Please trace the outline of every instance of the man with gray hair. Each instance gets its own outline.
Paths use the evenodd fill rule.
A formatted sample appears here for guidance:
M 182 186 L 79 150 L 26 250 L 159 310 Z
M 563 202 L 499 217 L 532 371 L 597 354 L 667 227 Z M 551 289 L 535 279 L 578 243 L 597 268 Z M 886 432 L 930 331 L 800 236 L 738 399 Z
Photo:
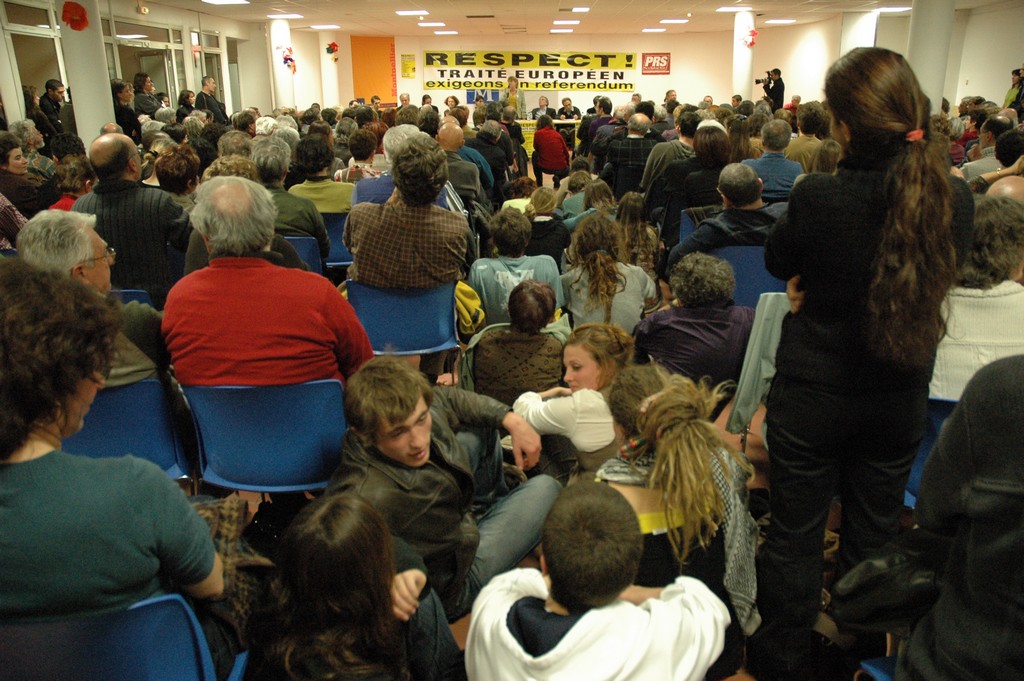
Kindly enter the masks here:
M 723 212 L 702 221 L 693 232 L 672 249 L 668 258 L 669 270 L 686 254 L 694 252 L 710 252 L 718 248 L 737 245 L 763 245 L 776 221 L 787 209 L 788 203 L 765 204 L 761 197 L 762 183 L 752 167 L 739 163 L 731 163 L 724 168 L 719 177 L 718 190 L 722 197 L 725 208 Z
M 28 173 L 44 182 L 52 177 L 56 171 L 56 166 L 53 161 L 37 151 L 44 146 L 43 135 L 30 118 L 10 123 L 9 130 L 17 139 L 29 163 Z M 46 207 L 49 203 L 39 202 Z
M 188 385 L 285 385 L 321 379 L 346 379 L 373 355 L 366 334 L 350 305 L 327 279 L 315 273 L 277 266 L 268 259 L 277 209 L 267 189 L 245 178 L 223 176 L 202 183 L 191 216 L 210 254 L 210 265 L 185 276 L 169 293 L 162 328 L 179 382 Z
M 251 156 L 252 138 L 245 132 L 238 130 L 233 130 L 225 133 L 221 136 L 217 143 L 218 158 L 233 155 L 243 156 L 247 158 Z
M 791 136 L 791 126 L 782 119 L 773 119 L 760 128 L 764 152 L 760 158 L 743 160 L 742 163 L 753 168 L 763 183 L 762 198 L 768 202 L 787 201 L 796 179 L 803 171 L 801 163 L 787 159 L 784 153 L 790 142 Z
M 615 139 L 609 144 L 606 157 L 607 163 L 600 172 L 600 176 L 612 189 L 617 199 L 628 192 L 639 190 L 648 158 L 657 142 L 646 135 L 651 125 L 650 119 L 645 114 L 633 114 L 627 122 L 627 135 L 622 139 Z
M 255 163 L 260 175 L 260 181 L 269 192 L 277 208 L 277 215 L 274 221 L 274 231 L 281 236 L 310 236 L 316 239 L 322 251 L 325 247 L 329 251 L 330 243 L 326 229 L 325 221 L 314 203 L 310 199 L 293 194 L 284 189 L 284 180 L 288 173 L 291 160 L 291 150 L 287 143 L 277 137 L 259 137 L 252 142 L 251 160 Z
M 107 295 L 111 289 L 111 268 L 116 262 L 116 252 L 95 232 L 96 216 L 57 210 L 47 210 L 36 214 L 20 232 L 18 241 L 19 257 L 39 269 L 59 273 L 80 281 L 96 290 L 99 295 Z M 115 353 L 106 385 L 110 387 L 122 386 L 155 377 L 168 378 L 169 357 L 161 332 L 161 315 L 153 307 L 132 301 L 122 308 L 122 329 L 115 340 Z

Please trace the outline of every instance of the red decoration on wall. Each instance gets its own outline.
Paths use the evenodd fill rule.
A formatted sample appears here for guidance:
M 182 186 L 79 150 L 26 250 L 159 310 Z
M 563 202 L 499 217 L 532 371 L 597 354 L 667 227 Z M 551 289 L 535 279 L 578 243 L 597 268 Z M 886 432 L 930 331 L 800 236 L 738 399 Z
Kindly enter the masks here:
M 282 50 L 282 60 L 284 65 L 289 68 L 292 73 L 295 74 L 297 67 L 293 54 L 293 50 L 291 47 L 287 47 Z
M 336 42 L 332 42 L 326 45 L 326 53 L 332 56 L 332 61 L 336 63 L 339 58 L 339 47 Z
M 759 32 L 755 29 L 750 29 L 748 36 L 744 38 L 744 42 L 747 47 L 752 47 L 756 45 L 756 38 Z
M 81 4 L 71 1 L 63 3 L 61 19 L 66 24 L 73 30 L 77 31 L 81 31 L 88 27 L 89 23 L 89 19 L 87 11 Z

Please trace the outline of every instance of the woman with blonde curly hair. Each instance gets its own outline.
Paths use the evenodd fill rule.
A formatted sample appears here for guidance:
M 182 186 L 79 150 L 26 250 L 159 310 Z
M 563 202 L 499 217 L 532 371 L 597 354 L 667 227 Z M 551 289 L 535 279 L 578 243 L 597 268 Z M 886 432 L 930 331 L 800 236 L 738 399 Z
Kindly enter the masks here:
M 619 371 L 631 362 L 634 346 L 632 337 L 617 326 L 605 324 L 585 324 L 574 329 L 563 349 L 564 381 L 568 387 L 556 387 L 540 392 L 526 392 L 514 402 L 513 411 L 523 417 L 540 435 L 562 435 L 570 439 L 577 452 L 576 472 L 593 473 L 614 454 L 615 448 L 612 420 L 606 401 L 606 392 Z
M 587 216 L 574 234 L 568 255 L 568 270 L 562 276 L 562 285 L 567 307 L 576 325 L 592 322 L 616 324 L 630 334 L 639 321 L 644 310 L 657 299 L 657 288 L 642 268 L 623 263 L 621 240 L 618 227 L 612 219 L 602 213 Z
M 757 628 L 755 550 L 757 529 L 747 509 L 746 483 L 753 469 L 743 455 L 727 446 L 710 417 L 724 393 L 724 384 L 712 388 L 705 382 L 696 383 L 681 376 L 671 376 L 657 365 L 631 366 L 620 372 L 609 392 L 609 403 L 618 440 L 623 443 L 618 456 L 601 466 L 596 477 L 621 493 L 635 510 L 644 536 L 644 550 L 635 584 L 641 586 L 666 587 L 681 573 L 701 580 L 726 604 L 731 618 L 722 654 L 706 675 L 707 680 L 733 676 L 743 662 L 743 634 Z

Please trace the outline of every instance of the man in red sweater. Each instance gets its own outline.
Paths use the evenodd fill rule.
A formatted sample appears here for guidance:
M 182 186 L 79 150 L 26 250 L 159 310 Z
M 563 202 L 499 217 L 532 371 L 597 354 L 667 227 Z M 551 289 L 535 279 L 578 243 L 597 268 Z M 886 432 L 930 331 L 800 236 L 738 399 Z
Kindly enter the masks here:
M 275 205 L 267 189 L 249 180 L 236 177 L 219 177 L 202 184 L 191 217 L 210 254 L 210 267 L 195 271 L 178 282 L 168 294 L 162 327 L 178 381 L 185 385 L 285 385 L 329 378 L 346 379 L 373 355 L 368 338 L 351 306 L 327 279 L 314 273 L 279 266 L 269 246 L 274 234 Z
M 554 188 L 559 189 L 561 179 L 568 176 L 570 158 L 569 151 L 562 136 L 553 128 L 552 119 L 547 115 L 542 115 L 537 120 L 537 125 L 533 143 L 534 149 L 532 156 L 532 162 L 534 173 L 538 186 L 543 186 L 542 173 L 552 174 L 554 178 Z

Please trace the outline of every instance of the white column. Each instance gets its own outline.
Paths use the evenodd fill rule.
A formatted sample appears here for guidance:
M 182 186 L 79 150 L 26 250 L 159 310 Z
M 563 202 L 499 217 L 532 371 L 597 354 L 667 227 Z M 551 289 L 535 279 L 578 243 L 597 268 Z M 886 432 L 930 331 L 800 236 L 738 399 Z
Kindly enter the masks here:
M 954 0 L 914 0 L 909 33 L 907 58 L 917 77 L 923 90 L 930 100 L 933 114 L 940 111 L 947 64 L 948 51 L 953 35 L 954 11 Z
M 23 119 L 25 115 L 24 99 L 20 83 L 20 77 L 12 54 L 9 54 L 9 43 L 0 32 L 0 52 L 5 58 L 0 66 L 0 98 L 3 102 L 5 117 L 9 123 Z
M 65 25 L 61 27 L 60 37 L 67 77 L 65 84 L 71 90 L 74 106 L 74 112 L 77 129 L 87 148 L 102 126 L 115 120 L 101 26 L 99 5 L 97 0 L 77 0 L 86 10 L 90 19 L 88 27 L 81 31 L 75 31 Z
M 275 19 L 270 21 L 270 43 L 274 92 L 274 107 L 290 107 L 296 105 L 294 82 L 295 75 L 283 62 L 282 54 L 284 49 L 292 46 L 290 35 L 290 27 L 287 20 Z
M 746 41 L 750 40 L 750 31 L 754 29 L 754 15 L 750 12 L 736 12 L 734 19 L 733 46 L 732 93 L 751 93 L 753 86 L 753 48 L 747 46 Z M 756 100 L 760 97 L 751 97 Z
M 322 89 L 322 102 L 324 107 L 346 104 L 348 102 L 341 102 L 339 91 L 339 80 L 338 69 L 344 65 L 348 53 L 337 53 L 333 55 L 326 53 L 326 46 L 332 42 L 338 42 L 336 34 L 332 31 L 319 31 L 318 36 Z M 337 63 L 333 60 L 335 56 L 339 57 Z
M 871 47 L 875 45 L 878 16 L 877 12 L 849 12 L 842 15 L 840 57 L 856 47 Z

